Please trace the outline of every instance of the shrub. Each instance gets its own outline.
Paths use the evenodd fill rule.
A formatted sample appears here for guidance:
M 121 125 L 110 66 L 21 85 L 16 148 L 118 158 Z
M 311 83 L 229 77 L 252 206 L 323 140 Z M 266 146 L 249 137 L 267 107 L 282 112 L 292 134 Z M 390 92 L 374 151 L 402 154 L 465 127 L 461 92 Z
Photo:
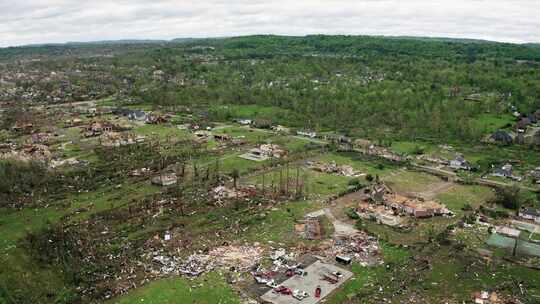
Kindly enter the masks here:
M 354 208 L 350 208 L 346 210 L 346 212 L 347 216 L 351 219 L 360 219 L 359 215 L 357 214 L 355 209 Z

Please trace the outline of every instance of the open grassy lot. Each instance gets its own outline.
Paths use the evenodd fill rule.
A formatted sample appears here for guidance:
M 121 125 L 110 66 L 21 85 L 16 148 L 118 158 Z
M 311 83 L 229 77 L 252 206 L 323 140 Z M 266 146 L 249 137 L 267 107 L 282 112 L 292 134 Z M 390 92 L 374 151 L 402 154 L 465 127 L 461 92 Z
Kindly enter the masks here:
M 399 170 L 394 172 L 393 173 L 382 178 L 382 180 L 388 184 L 393 190 L 399 193 L 424 192 L 430 190 L 433 185 L 443 181 L 439 178 L 429 174 L 420 172 L 403 170 Z
M 494 132 L 500 129 L 502 129 L 515 122 L 515 117 L 508 113 L 504 114 L 496 114 L 498 115 L 490 114 L 483 114 L 478 116 L 473 122 L 473 126 L 475 130 L 481 130 L 483 134 L 489 134 Z
M 445 205 L 459 217 L 464 213 L 463 208 L 468 205 L 475 209 L 490 200 L 494 195 L 494 191 L 490 188 L 484 186 L 464 185 L 455 185 L 446 192 L 437 195 L 436 199 Z
M 304 168 L 300 168 L 298 174 L 299 184 L 303 185 L 304 193 L 311 198 L 320 198 L 328 196 L 332 194 L 339 193 L 347 189 L 348 183 L 352 178 L 338 175 L 319 172 Z M 265 174 L 264 175 L 264 179 L 265 187 L 271 188 L 273 184 L 274 188 L 279 188 L 280 182 L 286 187 L 287 175 L 289 178 L 289 188 L 292 193 L 295 190 L 297 171 L 296 167 L 290 166 L 288 174 L 286 167 L 278 168 Z M 259 174 L 248 179 L 245 183 L 258 185 L 262 187 L 263 181 L 263 174 Z
M 211 117 L 216 120 L 229 120 L 237 118 L 250 119 L 254 120 L 261 119 L 270 120 L 274 122 L 274 123 L 289 124 L 293 121 L 289 120 L 291 113 L 287 110 L 276 107 L 270 107 L 259 105 L 225 105 L 223 106 L 216 106 L 210 109 Z
M 210 304 L 237 304 L 241 303 L 239 298 L 226 282 L 225 278 L 217 273 L 213 272 L 204 275 L 194 280 L 190 280 L 185 278 L 171 278 L 158 280 L 132 291 L 122 297 L 106 302 L 109 304 L 129 304 L 134 303 L 157 304 L 182 304 L 187 303 Z
M 244 139 L 251 144 L 261 144 L 266 142 L 267 140 L 276 136 L 273 132 L 267 132 L 260 130 L 252 129 L 245 127 L 230 126 L 232 127 L 219 128 L 213 131 L 212 134 L 225 134 L 229 135 L 234 138 L 239 138 Z
M 335 304 L 347 303 L 347 301 L 356 300 L 362 300 L 362 294 L 370 292 L 377 291 L 380 283 L 392 278 L 385 265 L 373 267 L 364 267 L 356 263 L 351 266 L 351 270 L 354 274 L 353 278 L 347 282 L 331 296 L 327 299 L 326 303 Z M 391 245 L 383 242 L 381 245 L 383 258 L 385 263 L 397 266 L 402 265 L 407 262 L 411 255 L 409 251 L 406 249 Z
M 323 207 L 320 203 L 311 201 L 301 200 L 299 201 L 292 201 L 281 205 L 277 208 L 273 208 L 263 214 L 241 219 L 241 224 L 248 225 L 248 229 L 242 237 L 243 240 L 249 242 L 259 242 L 264 243 L 272 242 L 275 244 L 282 244 L 288 246 L 297 246 L 298 242 L 309 243 L 315 242 L 301 239 L 295 232 L 294 227 L 295 222 L 304 218 L 307 213 L 317 210 Z M 325 225 L 327 234 L 331 232 L 330 225 Z
M 136 134 L 146 136 L 159 138 L 161 140 L 165 140 L 169 138 L 180 139 L 184 139 L 193 138 L 192 134 L 186 130 L 180 130 L 175 126 L 168 124 L 155 125 L 151 124 L 147 124 L 134 128 L 133 130 Z

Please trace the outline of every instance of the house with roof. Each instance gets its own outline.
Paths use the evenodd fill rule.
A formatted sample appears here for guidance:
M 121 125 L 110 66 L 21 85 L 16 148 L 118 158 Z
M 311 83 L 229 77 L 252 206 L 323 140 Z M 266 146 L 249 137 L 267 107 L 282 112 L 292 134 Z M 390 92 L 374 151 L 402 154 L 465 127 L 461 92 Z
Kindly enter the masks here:
M 508 132 L 503 130 L 498 130 L 488 137 L 488 142 L 501 144 L 504 145 L 511 145 L 514 141 L 514 136 Z
M 495 168 L 491 174 L 493 176 L 499 177 L 512 179 L 517 181 L 521 181 L 522 178 L 513 174 L 513 166 L 508 163 L 506 164 L 500 168 Z
M 128 119 L 138 121 L 146 121 L 148 120 L 148 116 L 144 111 L 138 110 L 134 110 L 127 114 Z
M 455 170 L 465 170 L 469 171 L 472 170 L 472 166 L 470 164 L 462 155 L 458 155 L 455 159 L 450 161 L 450 168 L 451 168 Z
M 538 184 L 540 184 L 540 167 L 535 168 L 534 170 L 530 171 L 530 176 L 535 180 L 536 180 L 537 185 Z
M 534 208 L 524 208 L 520 210 L 518 214 L 521 218 L 534 221 L 535 222 L 540 224 L 540 211 Z
M 516 129 L 518 133 L 523 133 L 526 131 L 527 127 L 531 126 L 533 123 L 529 117 L 522 117 L 516 124 Z
M 113 110 L 115 111 L 112 112 L 116 115 L 127 117 L 129 120 L 142 121 L 146 121 L 148 118 L 148 114 L 141 110 L 136 110 L 121 108 Z

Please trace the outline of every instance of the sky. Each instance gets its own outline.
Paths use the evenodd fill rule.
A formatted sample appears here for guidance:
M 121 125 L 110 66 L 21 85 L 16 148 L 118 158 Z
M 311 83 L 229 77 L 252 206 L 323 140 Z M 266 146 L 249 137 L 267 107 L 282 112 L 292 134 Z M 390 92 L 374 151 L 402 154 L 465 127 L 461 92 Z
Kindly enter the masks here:
M 90 41 L 128 39 L 168 39 L 194 37 L 224 37 L 257 34 L 303 35 L 312 34 L 380 35 L 391 36 L 421 36 L 482 39 L 514 43 L 540 42 L 540 1 L 534 0 L 336 0 L 168 0 L 0 0 L 0 47 L 42 43 L 56 43 L 72 41 Z

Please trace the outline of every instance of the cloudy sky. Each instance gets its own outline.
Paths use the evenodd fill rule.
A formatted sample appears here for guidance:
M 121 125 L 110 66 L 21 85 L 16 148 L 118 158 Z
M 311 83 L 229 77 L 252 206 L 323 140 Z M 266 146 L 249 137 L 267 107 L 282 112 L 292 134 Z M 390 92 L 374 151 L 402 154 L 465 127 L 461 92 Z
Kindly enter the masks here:
M 540 42 L 540 1 L 536 0 L 265 0 L 94 0 L 90 1 L 70 0 L 0 0 L 0 47 L 39 43 L 51 43 L 71 41 L 88 41 L 118 39 L 168 39 L 184 37 L 218 37 L 255 34 L 281 34 L 290 35 L 323 34 L 401 35 L 474 38 L 510 42 Z

